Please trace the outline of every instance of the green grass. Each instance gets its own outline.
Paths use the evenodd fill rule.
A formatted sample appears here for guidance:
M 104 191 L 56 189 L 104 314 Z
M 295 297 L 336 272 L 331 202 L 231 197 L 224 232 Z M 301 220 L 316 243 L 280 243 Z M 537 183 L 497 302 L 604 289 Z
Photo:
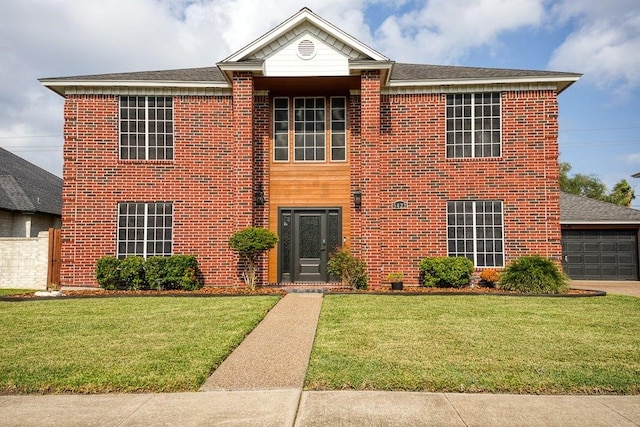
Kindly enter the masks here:
M 168 392 L 197 390 L 208 376 L 259 322 L 279 298 L 272 296 L 248 297 L 202 298 L 197 297 L 173 298 L 163 297 L 79 299 L 15 302 L 0 302 L 0 394 L 48 393 Z
M 475 296 L 408 296 L 334 295 L 325 297 L 305 387 L 309 389 L 348 389 L 407 390 L 445 392 L 535 393 L 558 394 L 640 393 L 640 298 L 617 296 L 589 298 L 554 298 Z

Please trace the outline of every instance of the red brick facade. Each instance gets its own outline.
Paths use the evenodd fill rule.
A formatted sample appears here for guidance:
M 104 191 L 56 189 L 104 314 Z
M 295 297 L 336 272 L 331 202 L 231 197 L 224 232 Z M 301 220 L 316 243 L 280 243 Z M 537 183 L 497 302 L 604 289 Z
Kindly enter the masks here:
M 498 158 L 447 159 L 445 155 L 445 94 L 382 94 L 379 71 L 362 73 L 360 91 L 348 97 L 348 142 L 351 189 L 362 191 L 362 207 L 356 210 L 351 201 L 350 247 L 369 265 L 370 285 L 380 285 L 389 271 L 404 270 L 407 284 L 418 284 L 418 261 L 425 256 L 447 256 L 446 202 L 453 200 L 499 200 L 503 202 L 505 255 L 507 262 L 525 254 L 541 254 L 558 261 L 561 255 L 559 213 L 557 122 L 557 96 L 554 90 L 501 92 L 502 128 L 502 156 Z M 118 95 L 66 95 L 64 114 L 65 120 L 62 284 L 68 286 L 96 286 L 94 275 L 97 258 L 116 254 L 117 206 L 119 202 L 170 202 L 174 203 L 173 253 L 196 254 L 207 285 L 239 285 L 237 258 L 227 246 L 229 235 L 248 225 L 265 226 L 269 223 L 269 164 L 271 157 L 271 98 L 266 92 L 254 94 L 254 78 L 248 73 L 233 75 L 233 96 L 173 96 L 175 139 L 175 152 L 173 161 L 144 161 L 118 160 Z M 254 204 L 254 193 L 259 187 L 264 193 L 267 203 L 261 207 Z M 406 209 L 393 210 L 393 202 L 406 201 Z M 267 279 L 266 259 L 260 277 L 263 284 Z

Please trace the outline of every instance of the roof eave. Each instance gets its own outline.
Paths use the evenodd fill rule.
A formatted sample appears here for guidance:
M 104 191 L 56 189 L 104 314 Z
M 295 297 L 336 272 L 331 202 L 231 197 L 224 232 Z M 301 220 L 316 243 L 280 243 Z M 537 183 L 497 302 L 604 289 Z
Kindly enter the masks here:
M 233 72 L 249 72 L 255 75 L 259 76 L 264 75 L 264 61 L 243 61 L 239 62 L 220 62 L 216 64 L 224 76 L 227 81 L 228 85 L 231 85 L 233 78 Z
M 41 84 L 59 95 L 64 96 L 67 88 L 74 87 L 123 87 L 160 88 L 230 88 L 229 84 L 226 82 L 211 81 L 209 82 L 177 81 L 165 80 L 81 80 L 83 79 L 72 80 L 40 79 Z
M 535 77 L 536 76 L 526 77 L 500 78 L 479 78 L 457 79 L 402 80 L 392 80 L 388 83 L 390 87 L 422 87 L 445 86 L 459 86 L 482 85 L 527 84 L 549 83 L 556 84 L 558 94 L 580 79 L 580 75 L 573 76 Z
M 362 71 L 369 70 L 381 70 L 381 80 L 384 86 L 388 86 L 390 81 L 391 72 L 395 63 L 396 62 L 388 60 L 384 61 L 364 60 L 354 59 L 356 60 L 349 60 L 349 70 L 350 74 L 357 74 Z

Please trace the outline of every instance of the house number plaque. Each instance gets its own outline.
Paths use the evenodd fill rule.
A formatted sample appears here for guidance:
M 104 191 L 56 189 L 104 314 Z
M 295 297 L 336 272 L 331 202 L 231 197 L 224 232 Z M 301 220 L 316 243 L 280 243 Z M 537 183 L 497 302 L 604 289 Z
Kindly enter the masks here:
M 393 210 L 403 210 L 408 208 L 408 203 L 405 201 L 399 201 L 401 200 L 393 202 L 392 207 Z

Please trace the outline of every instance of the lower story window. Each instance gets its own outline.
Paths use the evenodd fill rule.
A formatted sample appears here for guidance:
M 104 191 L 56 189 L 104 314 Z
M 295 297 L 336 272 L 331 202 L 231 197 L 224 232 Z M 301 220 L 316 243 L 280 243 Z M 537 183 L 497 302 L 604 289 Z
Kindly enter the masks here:
M 476 267 L 504 267 L 503 222 L 502 201 L 448 201 L 447 206 L 447 233 L 448 255 L 465 257 L 471 260 Z
M 173 207 L 172 203 L 161 202 L 157 203 L 145 203 L 129 202 L 118 204 L 118 225 L 117 254 L 118 258 L 134 255 L 145 257 L 152 256 L 167 256 L 172 254 L 172 241 Z

